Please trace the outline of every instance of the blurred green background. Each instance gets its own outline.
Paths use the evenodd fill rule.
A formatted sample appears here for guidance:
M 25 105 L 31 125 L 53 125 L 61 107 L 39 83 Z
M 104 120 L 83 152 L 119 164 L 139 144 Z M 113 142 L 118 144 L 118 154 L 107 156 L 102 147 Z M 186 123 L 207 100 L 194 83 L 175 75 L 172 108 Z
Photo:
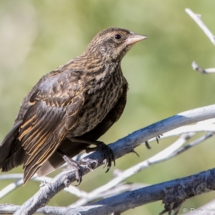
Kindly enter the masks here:
M 204 21 L 211 31 L 215 33 L 215 16 L 214 12 L 215 0 L 158 0 L 117 0 L 90 0 L 86 1 L 80 0 L 45 0 L 23 1 L 0 0 L 0 134 L 1 141 L 13 125 L 13 124 L 23 98 L 43 75 L 82 53 L 92 38 L 101 30 L 112 26 L 125 28 L 136 33 L 147 35 L 149 39 L 135 45 L 125 57 L 122 62 L 123 72 L 129 83 L 128 102 L 122 118 L 100 139 L 106 143 L 111 143 L 138 129 L 183 111 L 212 104 L 215 100 L 215 75 L 202 75 L 192 70 L 191 63 L 195 60 L 202 68 L 215 67 L 215 50 L 208 38 L 185 12 L 185 8 L 190 8 L 196 13 L 202 14 Z M 153 166 L 128 179 L 127 182 L 135 182 L 149 184 L 154 184 L 173 179 L 190 175 L 214 167 L 214 137 L 200 145 L 168 161 Z M 173 142 L 175 138 L 161 140 L 160 144 L 151 144 L 152 149 L 148 151 L 144 145 L 137 148 L 140 158 L 133 154 L 129 154 L 117 161 L 116 166 L 106 175 L 104 169 L 100 168 L 84 177 L 82 183 L 79 188 L 88 191 L 92 190 L 104 184 L 113 178 L 112 171 L 117 168 L 124 170 L 150 157 L 163 149 Z M 39 183 L 30 181 L 26 186 L 22 186 L 2 199 L 0 203 L 21 204 L 34 194 L 39 188 Z M 127 211 L 125 215 L 136 214 L 157 214 L 163 210 L 162 202 L 156 202 Z M 51 200 L 48 205 L 59 206 L 67 206 L 76 201 L 76 197 L 62 191 Z M 214 194 L 209 193 L 191 199 L 185 202 L 183 207 L 196 208 L 211 200 Z M 0 181 L 0 189 L 8 185 L 11 181 Z M 11 172 L 22 172 L 22 167 L 19 167 Z M 60 170 L 50 174 L 54 177 Z

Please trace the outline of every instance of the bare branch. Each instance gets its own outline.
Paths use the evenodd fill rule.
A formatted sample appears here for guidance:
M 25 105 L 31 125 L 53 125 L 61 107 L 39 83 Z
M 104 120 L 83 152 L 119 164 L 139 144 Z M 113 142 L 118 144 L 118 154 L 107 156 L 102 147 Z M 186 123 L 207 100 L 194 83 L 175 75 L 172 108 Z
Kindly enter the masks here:
M 183 135 L 181 134 L 186 134 L 193 135 L 198 132 L 215 132 L 215 127 L 214 122 L 215 124 L 215 119 L 213 118 L 214 119 L 209 119 L 202 121 L 198 122 L 194 125 L 183 126 L 172 130 L 163 134 L 164 135 L 160 136 L 160 139 L 164 139 L 169 137 Z M 77 161 L 87 156 L 87 153 L 83 153 L 81 154 L 74 157 L 72 159 Z M 156 138 L 151 138 L 148 142 L 156 141 Z M 61 168 L 67 166 L 66 162 L 65 164 L 60 167 Z M 145 144 L 145 142 L 141 143 L 144 144 Z M 1 181 L 1 176 L 0 179 Z M 133 150 L 132 152 L 134 152 Z
M 98 195 L 96 199 L 105 198 L 119 194 L 126 191 L 129 191 L 144 187 L 149 186 L 149 185 L 138 183 L 129 183 L 125 184 L 120 184 L 111 189 L 105 191 L 101 193 L 98 193 Z
M 206 192 L 213 191 L 215 188 L 215 169 L 213 169 L 205 172 L 201 172 L 201 173 L 183 178 L 170 181 L 150 186 L 133 191 L 130 191 L 110 198 L 99 201 L 86 207 L 93 206 L 98 206 L 92 210 L 92 209 L 86 213 L 87 214 L 108 214 L 114 212 L 122 212 L 127 210 L 147 203 L 152 202 L 159 200 L 164 200 L 166 210 L 168 210 L 169 205 L 173 203 L 173 209 L 178 203 L 187 199 L 191 196 L 199 195 Z M 68 210 L 67 214 L 74 212 L 78 212 L 82 214 L 85 214 L 77 208 L 72 210 Z M 98 213 L 98 209 L 102 209 L 99 211 Z
M 200 73 L 205 74 L 215 73 L 215 68 L 212 68 L 204 69 L 198 66 L 199 65 L 195 62 L 192 62 L 192 68 Z
M 137 164 L 122 172 L 118 174 L 119 175 L 104 185 L 88 193 L 89 194 L 85 197 L 80 199 L 76 202 L 73 204 L 69 206 L 73 208 L 75 207 L 87 204 L 87 203 L 96 199 L 100 198 L 101 194 L 112 188 L 117 186 L 120 183 L 135 174 L 155 163 L 161 162 L 162 161 L 166 158 L 168 158 L 171 153 L 181 147 L 187 141 L 188 135 L 182 135 L 184 136 L 178 139 L 175 143 L 165 149 L 161 152 L 150 158 L 142 162 Z
M 210 133 L 192 142 L 186 146 L 182 148 L 180 147 L 187 142 L 187 140 L 194 134 L 185 134 L 180 137 L 177 141 L 162 151 L 158 153 L 152 157 L 124 171 L 121 171 L 118 175 L 118 176 L 113 179 L 106 184 L 88 193 L 89 194 L 85 197 L 80 199 L 69 207 L 73 207 L 72 208 L 79 206 L 87 204 L 89 202 L 102 197 L 102 198 L 106 197 L 105 194 L 108 190 L 112 188 L 117 186 L 120 183 L 140 171 L 154 164 L 167 160 L 176 156 L 194 146 L 200 143 L 213 136 L 214 134 L 215 133 Z
M 204 23 L 201 19 L 201 15 L 193 13 L 193 11 L 188 8 L 185 9 L 185 10 L 187 13 L 197 24 L 203 31 L 207 36 L 213 44 L 214 46 L 215 44 L 215 37 L 212 33 Z
M 0 191 L 0 199 L 7 195 L 7 194 L 11 192 L 18 187 L 23 184 L 23 179 L 21 179 L 17 180 L 17 181 L 10 184 L 4 188 Z
M 215 124 L 212 124 L 213 121 L 209 122 L 207 119 L 207 122 L 203 123 L 197 123 L 194 125 L 183 126 L 172 130 L 163 134 L 160 138 L 161 139 L 162 139 L 174 136 L 178 136 L 184 134 L 194 134 L 200 132 L 215 132 Z M 147 142 L 156 141 L 156 138 L 152 138 Z
M 5 175 L 0 175 L 0 180 L 13 179 L 19 179 L 19 180 L 10 184 L 4 188 L 0 191 L 0 199 L 2 198 L 24 183 L 23 180 L 23 174 L 3 174 Z M 79 189 L 78 188 L 71 185 L 68 187 L 63 189 L 65 190 L 65 191 L 77 196 L 80 198 L 82 197 L 86 197 L 87 196 L 87 192 L 84 191 Z M 46 176 L 42 177 L 38 177 L 35 175 L 31 180 L 42 182 L 51 182 L 52 178 Z
M 215 105 L 210 105 L 212 106 L 208 106 L 187 111 L 161 121 L 151 125 L 147 127 L 134 132 L 126 137 L 125 137 L 110 145 L 110 146 L 114 152 L 116 158 L 122 157 L 124 155 L 133 151 L 133 148 L 150 139 L 168 131 L 176 128 L 182 126 L 211 118 L 215 118 Z M 25 202 L 22 206 L 15 214 L 32 214 L 38 209 L 43 206 L 47 204 L 49 200 L 61 190 L 68 186 L 75 181 L 75 172 L 70 170 L 61 173 L 54 178 L 51 182 L 46 184 L 31 198 Z M 98 167 L 102 164 L 103 160 L 99 152 L 95 152 L 87 157 L 98 161 Z M 82 170 L 83 174 L 89 173 L 89 169 L 83 166 Z
M 177 150 L 170 155 L 170 157 L 173 157 L 180 154 L 181 153 L 191 148 L 192 147 L 197 145 L 211 137 L 214 136 L 215 133 L 209 133 L 195 140 L 189 144 L 180 149 Z
M 41 208 L 36 211 L 35 214 L 44 214 L 57 215 L 61 215 L 65 212 L 67 208 L 65 207 L 53 207 L 47 206 L 42 208 Z M 0 204 L 0 213 L 1 215 L 4 214 L 12 214 L 20 208 L 20 206 L 9 204 Z
M 126 191 L 138 189 L 149 185 L 145 185 L 136 183 L 131 183 L 133 184 L 122 184 L 118 186 L 117 187 L 107 191 L 104 193 L 102 193 L 100 197 L 97 198 L 103 198 L 104 196 L 109 197 Z M 47 206 L 37 210 L 36 215 L 37 213 L 42 214 L 63 214 L 63 213 L 66 209 L 66 207 L 47 207 Z M 13 214 L 14 212 L 20 208 L 20 206 L 18 206 L 10 204 L 0 204 L 0 214 Z
M 180 204 L 186 200 L 194 196 L 200 195 L 215 190 L 215 169 L 211 169 L 197 174 L 182 178 L 173 180 L 150 186 L 138 189 L 133 191 L 129 191 L 115 196 L 107 198 L 89 205 L 75 208 L 71 208 L 45 207 L 38 210 L 38 212 L 44 209 L 49 208 L 49 214 L 59 214 L 59 209 L 62 214 L 67 215 L 75 214 L 88 215 L 106 215 L 117 212 L 119 213 L 142 205 L 160 200 L 162 200 L 165 205 L 165 211 L 176 210 Z M 4 205 L 0 207 L 0 212 L 3 213 L 5 208 Z M 20 206 L 14 206 L 14 210 L 10 212 L 20 209 Z

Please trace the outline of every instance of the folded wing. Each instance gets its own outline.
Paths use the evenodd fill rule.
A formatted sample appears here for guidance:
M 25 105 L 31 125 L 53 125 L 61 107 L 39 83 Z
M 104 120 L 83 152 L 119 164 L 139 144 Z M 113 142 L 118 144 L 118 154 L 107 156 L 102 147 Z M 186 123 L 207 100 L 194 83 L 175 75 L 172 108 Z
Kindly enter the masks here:
M 77 123 L 78 117 L 79 112 L 83 104 L 84 99 L 82 94 L 77 95 L 73 92 L 68 89 L 62 89 L 60 93 L 52 88 L 50 88 L 50 91 L 44 91 L 38 90 L 33 94 L 29 100 L 29 104 L 31 105 L 28 109 L 23 118 L 23 121 L 20 127 L 20 131 L 18 139 L 21 143 L 23 148 L 27 154 L 24 161 L 24 182 L 26 183 L 38 170 L 44 163 L 56 150 L 64 138 L 68 131 L 70 129 Z

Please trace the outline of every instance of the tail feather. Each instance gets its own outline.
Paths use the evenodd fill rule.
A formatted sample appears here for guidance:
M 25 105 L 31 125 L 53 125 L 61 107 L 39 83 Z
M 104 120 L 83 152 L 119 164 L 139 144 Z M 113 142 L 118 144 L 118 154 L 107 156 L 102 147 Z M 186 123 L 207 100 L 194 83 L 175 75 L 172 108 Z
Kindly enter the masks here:
M 2 162 L 2 172 L 6 172 L 9 171 L 14 168 L 22 164 L 23 163 L 26 156 L 26 154 L 24 150 L 21 146 L 19 141 L 17 140 L 18 143 L 14 143 L 18 145 L 17 146 L 18 150 L 12 154 L 6 159 Z
M 65 163 L 64 159 L 61 157 L 57 151 L 55 151 L 51 156 L 41 167 L 37 172 L 38 176 L 43 176 L 48 174 L 52 172 L 59 167 Z M 69 139 L 65 138 L 61 144 L 60 143 L 59 149 L 68 156 L 72 158 L 73 157 L 78 154 L 82 151 L 85 150 L 88 145 L 86 144 L 71 142 Z
M 21 126 L 22 121 L 18 121 L 11 130 L 6 136 L 0 145 L 0 169 L 5 169 L 5 170 L 14 168 L 13 167 L 13 162 L 11 162 L 7 159 L 10 159 L 11 156 L 14 157 L 14 161 L 15 161 L 19 160 L 17 156 L 18 155 L 20 155 L 21 151 L 20 152 L 18 148 L 16 149 L 13 147 L 17 146 L 13 144 L 18 140 L 16 140 L 18 136 L 18 131 L 20 124 Z M 13 154 L 17 152 L 17 150 L 19 151 L 17 155 L 13 156 Z M 9 168 L 4 166 L 7 164 L 11 167 Z

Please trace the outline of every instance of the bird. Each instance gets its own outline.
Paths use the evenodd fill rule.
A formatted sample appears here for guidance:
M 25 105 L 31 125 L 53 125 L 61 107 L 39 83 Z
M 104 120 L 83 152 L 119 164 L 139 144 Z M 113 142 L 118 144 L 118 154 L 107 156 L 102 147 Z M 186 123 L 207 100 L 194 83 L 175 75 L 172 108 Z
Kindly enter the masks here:
M 134 33 L 126 29 L 114 27 L 110 27 L 101 31 L 95 36 L 81 55 L 43 76 L 26 96 L 23 101 L 13 127 L 6 136 L 0 145 L 0 168 L 2 172 L 6 172 L 18 166 L 23 164 L 24 174 L 23 180 L 25 185 L 36 172 L 38 176 L 43 176 L 53 171 L 66 162 L 72 168 L 76 171 L 76 179 L 79 185 L 82 180 L 82 174 L 79 162 L 72 160 L 74 156 L 85 150 L 88 153 L 94 151 L 100 151 L 103 157 L 103 161 L 108 171 L 115 160 L 114 154 L 111 148 L 103 142 L 98 140 L 121 116 L 125 107 L 127 99 L 128 83 L 122 72 L 121 65 L 121 60 L 134 44 L 149 37 Z M 90 166 L 91 161 L 85 164 Z

